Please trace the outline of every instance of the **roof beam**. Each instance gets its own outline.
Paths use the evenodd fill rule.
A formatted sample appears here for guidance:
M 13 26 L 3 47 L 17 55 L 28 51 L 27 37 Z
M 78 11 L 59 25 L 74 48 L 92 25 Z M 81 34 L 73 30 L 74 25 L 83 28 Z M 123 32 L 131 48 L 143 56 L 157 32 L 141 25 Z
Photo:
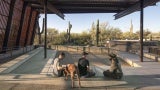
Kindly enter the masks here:
M 23 0 L 24 2 L 31 3 L 36 3 L 37 5 L 37 0 Z
M 136 4 L 121 12 L 114 15 L 116 20 L 117 19 L 118 19 L 122 17 L 132 13 L 136 11 L 140 10 L 140 2 L 136 3 Z M 159 1 L 160 1 L 160 0 L 144 0 L 144 8 L 148 6 L 153 5 Z
M 63 19 L 64 19 L 64 14 L 62 13 L 51 4 L 49 4 L 51 3 L 47 1 L 47 7 L 50 11 L 54 13 Z M 38 1 L 41 5 L 45 5 L 44 4 L 43 0 L 38 0 Z
M 67 11 L 64 9 L 60 9 L 61 12 L 67 14 L 72 14 L 85 13 L 117 13 L 122 11 L 124 10 L 111 10 L 105 9 L 107 10 L 93 9 L 86 9 L 88 10 L 84 9 L 67 9 Z M 43 9 L 38 9 L 40 13 L 43 13 Z M 52 12 L 48 11 L 48 14 L 54 14 Z M 36 9 L 36 8 L 35 7 L 35 9 Z
M 53 3 L 57 3 L 58 2 L 63 3 L 61 2 L 66 3 L 73 3 L 71 4 L 76 3 L 80 3 L 78 4 L 83 3 L 83 4 L 88 3 L 130 3 L 139 1 L 137 0 L 50 0 L 48 1 L 53 1 Z

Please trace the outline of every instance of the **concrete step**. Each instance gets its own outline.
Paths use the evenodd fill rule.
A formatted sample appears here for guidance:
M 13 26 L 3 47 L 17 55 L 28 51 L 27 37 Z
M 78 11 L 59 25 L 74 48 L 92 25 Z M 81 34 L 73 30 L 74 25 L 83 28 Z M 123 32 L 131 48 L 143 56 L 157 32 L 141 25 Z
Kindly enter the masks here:
M 24 79 L 29 80 L 38 80 L 36 79 L 43 80 L 63 80 L 66 78 L 64 77 L 58 77 L 51 74 L 46 75 L 42 74 L 0 74 L 0 81 L 11 80 L 26 80 Z M 124 79 L 120 80 L 115 80 L 107 78 L 106 78 L 103 76 L 92 76 L 94 77 L 86 78 L 81 78 L 81 81 L 121 81 Z M 68 80 L 70 80 L 70 76 L 68 76 Z M 77 82 L 76 76 L 75 79 Z
M 84 83 L 84 82 L 80 84 L 82 84 L 81 86 L 83 87 L 79 88 L 77 85 L 77 81 L 75 84 L 76 84 L 74 88 L 71 88 L 71 82 L 68 82 L 66 85 L 66 83 L 59 85 L 54 85 L 55 82 L 51 82 L 50 84 L 42 84 L 38 83 L 40 84 L 23 83 L 11 83 L 7 82 L 9 83 L 5 82 L 7 83 L 0 83 L 1 87 L 0 85 L 1 90 L 135 90 L 135 87 L 126 86 L 122 86 L 114 85 L 115 86 L 110 85 L 106 86 L 102 85 L 91 86 Z M 95 83 L 97 83 L 96 81 Z
M 16 83 L 30 84 L 45 85 L 54 85 L 58 87 L 71 87 L 71 81 L 70 79 L 66 80 L 65 81 L 64 77 L 58 77 L 60 78 L 44 75 L 35 75 L 37 74 L 33 75 L 35 74 L 30 75 L 32 74 L 27 75 L 19 74 L 12 74 L 8 75 L 0 75 L 0 81 L 6 83 L 13 83 L 18 84 Z M 102 89 L 106 89 L 106 87 L 121 85 L 124 85 L 128 83 L 122 80 L 112 80 L 106 79 L 102 77 L 93 77 L 91 78 L 81 78 L 80 81 L 81 79 L 81 84 L 83 88 L 94 89 L 94 88 L 99 89 L 97 88 Z M 75 87 L 78 87 L 78 82 L 75 78 Z

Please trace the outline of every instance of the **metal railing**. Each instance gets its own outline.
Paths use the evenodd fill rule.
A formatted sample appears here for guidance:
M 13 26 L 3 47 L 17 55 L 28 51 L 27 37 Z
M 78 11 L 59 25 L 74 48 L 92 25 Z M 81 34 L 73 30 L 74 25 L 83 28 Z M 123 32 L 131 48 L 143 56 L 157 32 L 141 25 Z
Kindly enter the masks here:
M 0 49 L 1 54 L 0 52 L 0 60 L 2 60 L 10 58 L 15 57 L 28 52 L 36 48 L 34 47 L 36 46 L 31 45 L 31 46 L 22 47 L 18 47 L 6 48 L 2 49 L 4 50 Z

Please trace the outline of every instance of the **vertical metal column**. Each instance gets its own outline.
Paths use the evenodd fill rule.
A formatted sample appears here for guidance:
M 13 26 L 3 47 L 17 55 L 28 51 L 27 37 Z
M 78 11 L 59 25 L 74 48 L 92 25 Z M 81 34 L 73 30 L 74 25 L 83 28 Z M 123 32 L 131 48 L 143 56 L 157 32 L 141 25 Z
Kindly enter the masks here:
M 44 7 L 45 19 L 45 39 L 44 52 L 44 58 L 47 58 L 47 0 L 44 0 Z
M 140 61 L 143 62 L 143 15 L 144 17 L 143 4 L 144 0 L 140 0 L 140 9 L 141 7 L 140 16 Z

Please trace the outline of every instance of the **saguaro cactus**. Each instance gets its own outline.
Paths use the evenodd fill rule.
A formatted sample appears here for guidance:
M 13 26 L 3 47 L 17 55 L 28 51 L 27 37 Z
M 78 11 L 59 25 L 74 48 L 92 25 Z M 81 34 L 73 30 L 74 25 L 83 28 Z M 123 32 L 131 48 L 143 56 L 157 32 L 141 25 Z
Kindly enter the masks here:
M 71 25 L 69 21 L 68 25 L 67 34 L 67 40 L 69 44 L 70 42 L 70 32 L 72 27 L 72 23 Z
M 96 33 L 96 46 L 98 46 L 99 40 L 99 32 L 100 34 L 99 27 L 99 20 L 97 20 L 97 24 Z

